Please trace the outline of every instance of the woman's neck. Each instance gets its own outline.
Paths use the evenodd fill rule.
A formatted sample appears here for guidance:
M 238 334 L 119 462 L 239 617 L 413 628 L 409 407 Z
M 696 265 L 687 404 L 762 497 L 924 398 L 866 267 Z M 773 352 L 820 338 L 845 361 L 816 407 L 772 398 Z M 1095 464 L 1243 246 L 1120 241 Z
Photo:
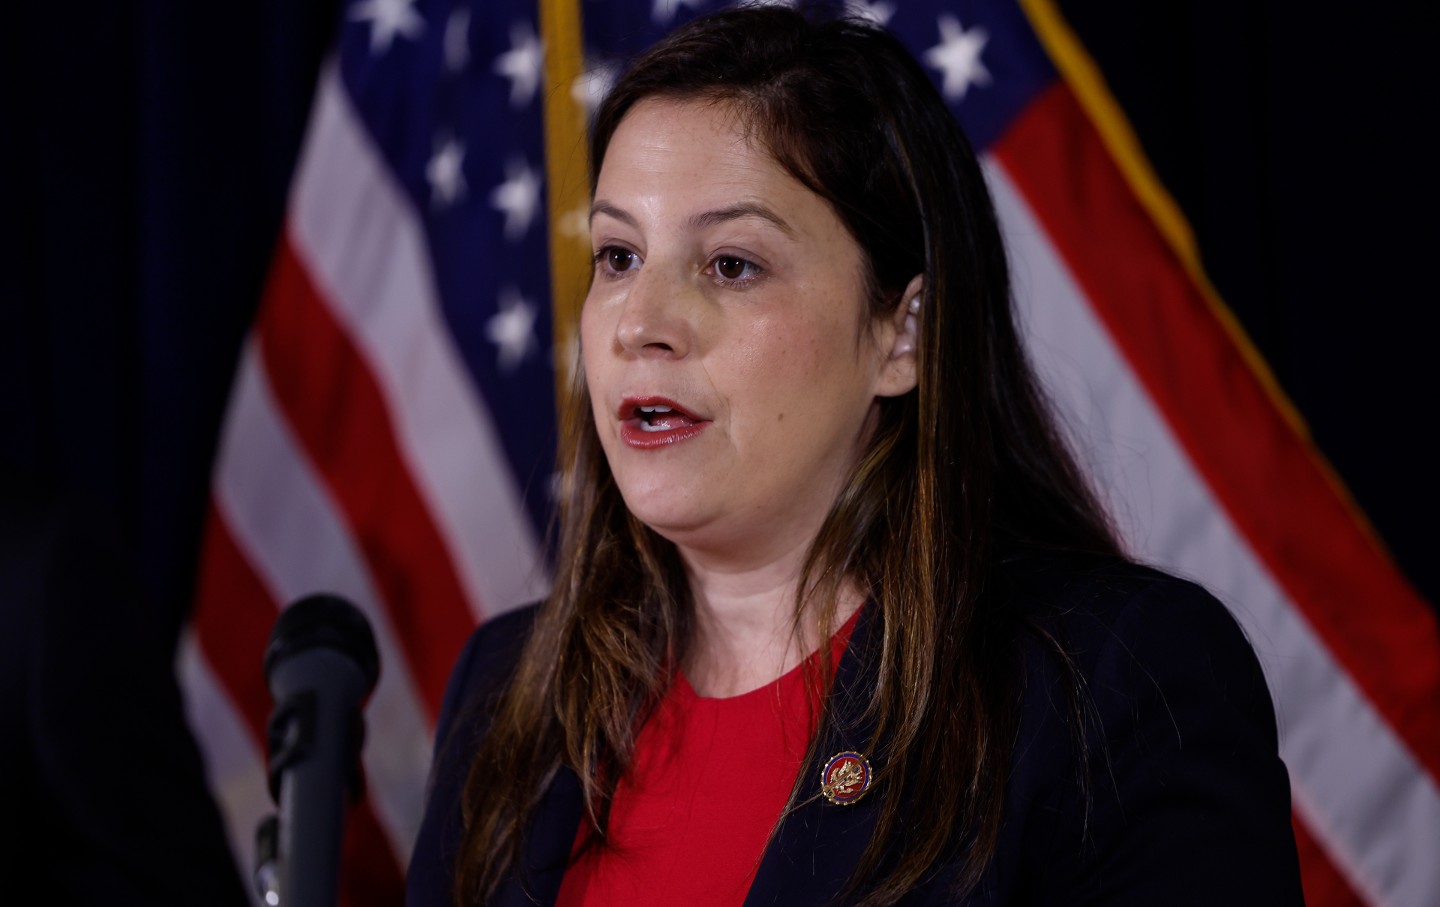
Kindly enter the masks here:
M 695 610 L 695 628 L 683 665 L 687 680 L 700 696 L 725 697 L 742 694 L 768 684 L 797 666 L 855 612 L 864 598 L 847 583 L 842 586 L 832 626 L 818 627 L 822 602 L 808 602 L 797 629 L 795 618 L 796 597 L 803 552 L 800 557 L 786 556 L 742 570 L 718 569 L 698 559 L 684 557 Z

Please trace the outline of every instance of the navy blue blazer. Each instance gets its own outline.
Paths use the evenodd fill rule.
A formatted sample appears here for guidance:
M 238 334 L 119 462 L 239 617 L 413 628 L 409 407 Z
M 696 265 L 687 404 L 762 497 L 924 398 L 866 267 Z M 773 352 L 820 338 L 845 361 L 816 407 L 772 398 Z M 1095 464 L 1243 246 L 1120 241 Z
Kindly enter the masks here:
M 1037 631 L 1026 632 L 1018 650 L 1024 679 L 1019 726 L 996 856 L 977 889 L 958 902 L 951 891 L 956 867 L 944 864 L 900 903 L 919 905 L 1206 905 L 1302 905 L 1286 770 L 1278 756 L 1274 709 L 1257 660 L 1237 624 L 1221 604 L 1197 586 L 1133 564 L 1112 564 L 1078 570 L 1053 565 L 1020 571 L 1013 592 L 1039 629 L 1061 641 L 1073 658 L 1093 709 L 1089 725 L 1088 798 L 1079 784 L 1064 673 Z M 412 907 L 448 906 L 455 854 L 461 838 L 460 803 L 468 762 L 485 725 L 483 702 L 504 687 L 533 621 L 533 608 L 490 620 L 473 635 L 456 666 L 441 716 L 432 791 L 409 871 L 407 902 Z M 786 817 L 769 843 L 744 904 L 797 906 L 835 903 L 873 830 L 878 799 L 873 796 L 840 807 L 818 798 Z M 562 771 L 539 807 L 527 840 L 524 866 L 500 888 L 491 907 L 554 904 L 581 815 L 580 788 L 574 773 Z M 853 715 L 873 679 L 870 652 L 873 609 L 864 609 L 836 675 L 841 716 Z M 819 748 L 820 757 L 864 745 L 865 731 L 840 719 Z M 801 777 L 819 780 L 818 765 L 803 767 Z M 906 846 L 902 835 L 887 845 L 894 850 Z

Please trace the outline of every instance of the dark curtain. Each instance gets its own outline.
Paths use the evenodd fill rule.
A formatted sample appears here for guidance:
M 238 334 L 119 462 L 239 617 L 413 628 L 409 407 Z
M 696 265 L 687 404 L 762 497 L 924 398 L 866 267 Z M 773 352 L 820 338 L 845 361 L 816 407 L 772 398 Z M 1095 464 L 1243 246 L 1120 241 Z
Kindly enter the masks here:
M 245 904 L 216 808 L 205 791 L 198 752 L 185 729 L 172 664 L 189 601 L 210 464 L 238 346 L 259 297 L 321 57 L 334 27 L 336 2 L 280 0 L 224 5 L 157 0 L 143 3 L 15 4 L 0 31 L 3 72 L 6 235 L 0 281 L 0 604 L 0 801 L 14 846 L 0 847 L 0 874 L 56 904 Z

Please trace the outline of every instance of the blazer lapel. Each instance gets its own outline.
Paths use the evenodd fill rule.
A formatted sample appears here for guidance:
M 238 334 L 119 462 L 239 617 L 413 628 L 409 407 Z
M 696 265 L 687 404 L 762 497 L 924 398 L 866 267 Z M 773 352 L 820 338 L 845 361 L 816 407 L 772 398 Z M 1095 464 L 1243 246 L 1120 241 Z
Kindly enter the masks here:
M 865 605 L 837 670 L 832 698 L 835 719 L 823 734 L 817 751 L 818 761 L 801 768 L 800 793 L 807 800 L 781 822 L 765 851 L 745 903 L 745 907 L 818 905 L 835 903 L 870 840 L 877 817 L 878 799 L 867 796 L 847 805 L 832 804 L 820 794 L 821 771 L 832 755 L 869 745 L 873 727 L 858 720 L 874 686 L 879 627 L 874 604 Z M 873 769 L 884 770 L 871 759 Z

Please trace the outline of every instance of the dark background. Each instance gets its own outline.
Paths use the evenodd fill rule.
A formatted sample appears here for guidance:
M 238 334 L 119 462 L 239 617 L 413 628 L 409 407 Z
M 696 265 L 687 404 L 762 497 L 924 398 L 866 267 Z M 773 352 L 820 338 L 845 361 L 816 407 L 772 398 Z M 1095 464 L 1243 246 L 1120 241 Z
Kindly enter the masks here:
M 161 0 L 124 4 L 13 4 L 0 31 L 6 231 L 0 268 L 0 642 L 0 724 L 50 720 L 14 695 L 60 673 L 140 674 L 129 695 L 173 699 L 169 657 L 189 604 L 210 467 L 231 373 L 265 276 L 318 65 L 338 13 L 335 0 L 267 0 L 225 5 Z M 1409 579 L 1432 604 L 1440 600 L 1433 524 L 1440 507 L 1429 424 L 1434 420 L 1436 152 L 1426 128 L 1440 107 L 1430 73 L 1435 31 L 1418 3 L 1356 6 L 1297 2 L 1169 2 L 1061 0 L 1060 7 L 1098 62 L 1199 238 L 1208 271 Z M 117 722 L 115 750 L 146 747 L 168 736 L 142 722 Z M 125 771 L 193 778 L 199 761 L 184 747 L 180 758 Z M 64 702 L 66 727 L 83 722 L 104 703 L 78 689 Z M 207 804 L 187 804 L 197 828 L 214 820 Z M 0 755 L 24 762 L 23 732 Z
M 0 874 L 14 890 L 40 892 L 49 905 L 247 905 L 214 804 L 208 799 L 198 752 L 183 725 L 173 666 L 177 638 L 189 606 L 211 459 L 240 342 L 258 303 L 321 56 L 333 32 L 338 3 L 270 0 L 233 4 L 83 1 L 8 5 L 0 31 L 4 228 L 0 268 L 0 731 Z

